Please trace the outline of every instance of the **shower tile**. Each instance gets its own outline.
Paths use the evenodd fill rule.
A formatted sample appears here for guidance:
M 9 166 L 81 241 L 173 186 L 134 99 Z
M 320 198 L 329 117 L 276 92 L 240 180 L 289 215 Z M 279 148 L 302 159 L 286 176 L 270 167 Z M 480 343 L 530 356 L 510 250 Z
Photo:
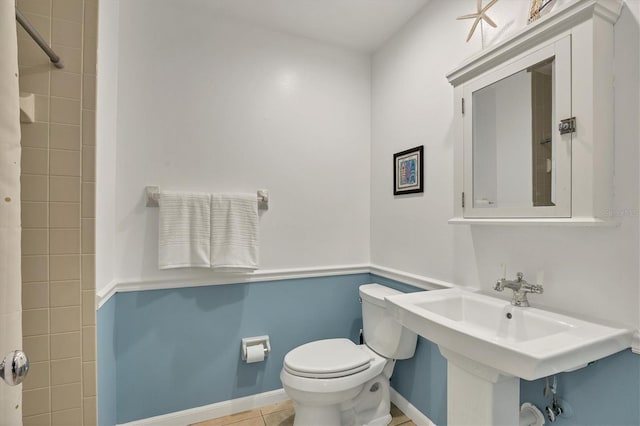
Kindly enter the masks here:
M 50 177 L 50 198 L 52 202 L 80 202 L 80 177 Z
M 96 341 L 95 326 L 88 326 L 82 328 L 82 359 L 87 362 L 96 360 Z
M 51 24 L 51 20 L 47 13 L 43 14 L 37 14 L 24 11 L 23 10 L 23 14 L 32 25 L 41 35 L 44 40 L 50 45 L 51 39 L 50 32 Z M 19 40 L 19 50 L 21 46 L 20 39 L 28 42 L 33 43 L 33 40 L 29 34 L 18 23 L 17 28 L 17 37 Z
M 82 182 L 95 182 L 95 146 L 85 146 L 82 152 Z
M 37 282 L 44 282 L 49 280 L 49 258 L 45 255 L 40 255 L 36 256 L 22 256 L 22 283 Z
M 80 233 L 80 229 L 73 229 L 62 228 L 58 229 L 49 229 L 50 243 L 50 254 L 54 255 L 71 254 L 80 254 L 81 248 Z M 53 277 L 53 272 L 51 276 Z
M 85 2 L 84 19 L 84 38 L 97 38 L 98 18 L 98 2 L 87 1 Z
M 53 18 L 51 21 L 51 31 L 53 43 L 65 45 L 71 47 L 82 48 L 82 24 L 75 22 Z
M 48 151 L 45 149 L 24 147 L 22 150 L 21 165 L 21 172 L 24 174 L 47 175 L 49 171 L 49 164 Z
M 23 336 L 30 336 L 43 335 L 49 333 L 49 309 L 35 309 L 33 310 L 24 310 L 23 313 L 22 323 L 23 329 Z
M 95 111 L 91 110 L 83 110 L 82 125 L 83 126 L 82 143 L 85 146 L 95 146 Z
M 47 229 L 22 229 L 22 255 L 45 255 L 49 253 L 48 234 Z
M 44 148 L 48 148 L 49 142 L 49 128 L 47 123 L 41 123 L 36 122 L 32 123 L 21 123 L 21 147 Z
M 79 100 L 56 97 L 50 97 L 51 103 L 51 122 L 55 123 L 80 125 L 81 121 L 81 109 Z
M 83 77 L 83 109 L 94 110 L 96 109 L 96 75 L 85 74 Z
M 95 255 L 82 255 L 82 290 L 91 290 L 95 291 Z
M 83 398 L 83 407 L 84 405 L 83 414 L 83 426 L 93 426 L 97 425 L 97 421 L 96 412 L 97 414 L 96 405 L 96 398 L 94 397 Z
M 51 12 L 51 0 L 18 0 L 17 5 L 23 13 L 31 13 L 48 16 Z
M 50 281 L 63 281 L 76 280 L 80 279 L 80 256 L 76 255 L 50 255 Z
M 60 282 L 50 282 L 50 293 L 49 297 L 50 307 L 55 307 L 76 306 L 81 304 L 80 281 L 62 281 Z
M 51 360 L 82 356 L 82 351 L 81 332 L 73 332 L 71 333 L 51 334 Z
M 83 18 L 83 0 L 53 0 L 52 9 L 52 15 L 53 17 L 77 23 L 81 23 Z
M 81 75 L 77 73 L 66 72 L 58 70 L 51 71 L 51 96 L 63 97 L 65 98 L 80 99 L 82 91 L 81 80 Z
M 40 47 L 30 39 L 18 39 L 18 63 L 21 73 L 23 68 L 28 67 L 36 67 L 44 72 L 49 73 L 50 69 L 49 62 L 50 64 L 49 58 L 45 55 Z
M 59 150 L 49 150 L 50 160 L 50 175 L 55 176 L 66 176 L 79 177 L 81 169 L 81 156 L 79 151 Z
M 44 228 L 48 227 L 48 215 L 49 211 L 47 202 L 23 202 L 21 206 L 21 220 L 23 229 L 28 228 Z
M 23 391 L 22 412 L 24 417 L 48 413 L 50 410 L 50 392 L 49 388 L 43 388 L 41 389 Z
M 40 415 L 23 417 L 23 426 L 51 426 L 51 416 L 48 412 L 47 414 L 42 414 Z
M 53 44 L 52 47 L 57 54 L 61 57 L 64 63 L 64 68 L 67 72 L 78 73 L 82 73 L 82 49 L 79 48 L 66 46 L 57 44 Z
M 43 362 L 30 362 L 28 377 L 28 380 L 23 381 L 23 390 L 30 390 L 34 389 L 43 388 L 50 386 L 50 363 L 47 361 Z M 30 360 L 31 358 L 31 354 L 29 354 Z
M 94 325 L 96 324 L 95 295 L 95 292 L 92 290 L 86 290 L 82 292 L 82 322 L 83 326 Z
M 52 426 L 61 426 L 78 425 L 82 425 L 82 411 L 80 408 L 79 408 L 54 412 L 51 416 Z
M 78 228 L 80 225 L 80 203 L 50 203 L 49 207 L 50 209 L 50 224 L 51 228 Z
M 41 282 L 39 283 L 24 283 L 22 286 L 22 309 L 40 309 L 49 307 L 49 288 L 47 282 Z
M 48 122 L 50 118 L 49 96 L 35 95 L 35 122 Z
M 76 383 L 81 381 L 82 370 L 81 359 L 79 358 L 71 358 L 51 361 L 51 384 L 52 386 Z
M 69 384 L 51 387 L 51 407 L 52 411 L 57 411 L 77 408 L 81 408 L 82 404 L 81 391 L 81 387 L 80 383 L 76 383 L 72 384 Z
M 23 337 L 23 346 L 25 353 L 28 353 L 31 362 L 48 361 L 50 352 L 49 337 L 48 335 L 39 335 L 41 336 Z
M 52 149 L 80 150 L 81 144 L 81 127 L 77 125 L 73 125 L 51 124 L 49 128 L 50 134 L 50 145 Z
M 91 218 L 82 218 L 82 254 L 95 254 L 95 219 Z
M 97 42 L 97 38 L 93 37 L 88 37 L 86 34 L 84 38 L 83 49 L 83 73 L 88 74 L 96 75 L 96 66 Z
M 95 218 L 95 183 L 90 182 L 82 183 L 82 218 Z
M 21 175 L 21 195 L 22 201 L 48 201 L 48 177 L 39 175 Z
M 49 95 L 50 85 L 49 70 L 41 66 L 33 66 L 31 67 L 21 67 L 19 71 L 20 78 L 19 79 L 19 84 L 20 92 L 32 93 L 47 96 Z
M 89 397 L 96 396 L 96 362 L 83 362 L 82 366 L 83 374 L 83 397 Z
M 81 331 L 81 314 L 80 307 L 65 307 L 61 308 L 50 308 L 51 325 L 50 325 L 52 333 L 63 333 L 77 331 Z

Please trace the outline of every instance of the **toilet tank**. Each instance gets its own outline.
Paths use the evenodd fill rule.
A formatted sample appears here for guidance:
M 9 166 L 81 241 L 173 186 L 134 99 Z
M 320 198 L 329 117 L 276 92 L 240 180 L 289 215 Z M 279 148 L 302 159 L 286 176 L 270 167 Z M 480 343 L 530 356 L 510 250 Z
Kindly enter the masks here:
M 414 354 L 417 341 L 417 335 L 399 324 L 391 314 L 386 310 L 384 297 L 403 293 L 394 289 L 377 284 L 367 284 L 359 287 L 359 292 L 362 304 L 363 328 L 365 344 L 379 354 L 387 358 L 396 359 L 410 359 Z

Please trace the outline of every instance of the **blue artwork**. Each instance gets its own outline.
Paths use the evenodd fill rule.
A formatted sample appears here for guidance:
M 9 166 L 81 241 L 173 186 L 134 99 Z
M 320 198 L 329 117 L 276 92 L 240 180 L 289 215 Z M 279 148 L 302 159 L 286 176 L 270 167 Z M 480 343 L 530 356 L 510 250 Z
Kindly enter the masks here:
M 399 187 L 402 187 L 414 185 L 417 183 L 417 159 L 415 155 L 411 157 L 407 158 L 400 161 Z

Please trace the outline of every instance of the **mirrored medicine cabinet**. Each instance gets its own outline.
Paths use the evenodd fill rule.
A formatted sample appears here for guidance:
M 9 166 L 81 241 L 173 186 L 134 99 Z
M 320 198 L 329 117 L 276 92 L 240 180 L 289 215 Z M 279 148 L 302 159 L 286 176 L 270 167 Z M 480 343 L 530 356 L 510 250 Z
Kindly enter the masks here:
M 578 0 L 527 27 L 503 42 L 476 55 L 446 76 L 454 87 L 455 108 L 455 217 L 448 222 L 455 224 L 543 224 L 613 225 L 609 217 L 613 180 L 613 27 L 620 13 L 621 3 L 615 0 Z

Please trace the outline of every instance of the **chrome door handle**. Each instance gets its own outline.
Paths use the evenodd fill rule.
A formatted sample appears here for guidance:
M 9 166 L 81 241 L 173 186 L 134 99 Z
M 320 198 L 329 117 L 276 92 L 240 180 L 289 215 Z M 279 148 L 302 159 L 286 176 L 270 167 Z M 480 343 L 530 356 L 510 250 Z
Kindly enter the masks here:
M 19 350 L 14 350 L 6 354 L 0 365 L 0 376 L 8 385 L 13 386 L 20 384 L 28 374 L 29 368 L 29 360 L 26 354 Z

